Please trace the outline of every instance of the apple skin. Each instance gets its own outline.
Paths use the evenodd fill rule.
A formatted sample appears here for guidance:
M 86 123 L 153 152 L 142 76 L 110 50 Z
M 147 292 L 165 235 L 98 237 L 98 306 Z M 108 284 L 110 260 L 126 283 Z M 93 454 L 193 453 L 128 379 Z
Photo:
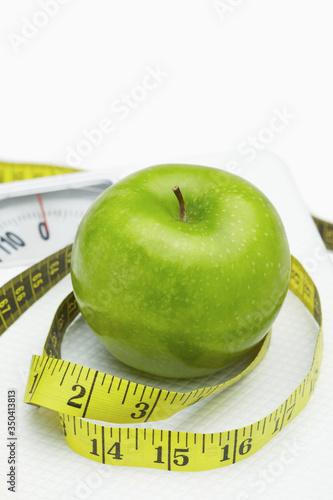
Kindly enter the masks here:
M 198 377 L 218 371 L 256 349 L 276 318 L 287 293 L 290 275 L 291 259 L 286 233 L 277 211 L 265 195 L 249 182 L 233 174 L 215 168 L 192 165 L 157 165 L 137 172 L 110 187 L 95 200 L 82 219 L 73 244 L 71 271 L 73 288 L 80 311 L 88 324 L 108 350 L 119 360 L 134 368 L 163 377 Z M 187 221 L 179 220 L 179 203 L 171 188 L 179 186 L 185 201 Z

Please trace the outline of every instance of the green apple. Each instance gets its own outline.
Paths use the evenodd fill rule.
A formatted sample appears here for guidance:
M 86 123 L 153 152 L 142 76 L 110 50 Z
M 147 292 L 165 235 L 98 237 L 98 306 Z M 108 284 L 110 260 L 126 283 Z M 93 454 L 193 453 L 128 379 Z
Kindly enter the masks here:
M 118 182 L 101 194 L 88 210 L 80 223 L 73 246 L 71 271 L 73 287 L 80 311 L 88 324 L 108 350 L 118 359 L 134 368 L 163 377 L 197 377 L 215 372 L 255 350 L 271 326 L 282 305 L 288 289 L 291 264 L 290 251 L 284 227 L 276 210 L 267 197 L 253 185 L 242 178 L 219 169 L 193 165 L 160 165 L 139 171 Z

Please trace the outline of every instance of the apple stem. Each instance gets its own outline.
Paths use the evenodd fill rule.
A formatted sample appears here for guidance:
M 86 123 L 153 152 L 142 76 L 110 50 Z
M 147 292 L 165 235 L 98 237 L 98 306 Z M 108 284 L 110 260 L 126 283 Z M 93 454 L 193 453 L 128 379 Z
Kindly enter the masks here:
M 184 200 L 181 192 L 179 186 L 178 187 L 177 185 L 172 188 L 176 196 L 179 203 L 179 220 L 186 222 L 186 212 Z

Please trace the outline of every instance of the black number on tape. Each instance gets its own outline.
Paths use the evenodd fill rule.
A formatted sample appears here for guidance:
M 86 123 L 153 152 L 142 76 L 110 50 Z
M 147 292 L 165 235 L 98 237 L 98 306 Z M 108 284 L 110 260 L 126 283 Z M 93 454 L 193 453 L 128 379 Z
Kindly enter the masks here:
M 82 403 L 73 402 L 74 399 L 79 399 L 85 396 L 86 390 L 84 387 L 78 384 L 75 384 L 72 388 L 73 391 L 75 391 L 79 388 L 80 389 L 79 393 L 68 400 L 67 405 L 77 408 L 81 408 L 82 407 Z
M 137 415 L 133 412 L 130 416 L 134 419 L 139 419 L 145 417 L 148 409 L 149 409 L 149 404 L 142 402 L 139 403 L 134 406 L 139 409 L 139 414 Z M 141 407 L 143 408 L 140 408 Z
M 113 454 L 113 459 L 122 460 L 123 455 L 120 452 L 120 442 L 115 442 L 112 447 L 107 451 L 107 454 L 112 456 Z M 113 451 L 114 450 L 116 451 Z
M 92 452 L 91 450 L 90 454 L 98 456 L 100 455 L 97 452 L 97 439 L 95 438 L 93 439 L 91 439 L 92 445 Z
M 36 384 L 38 376 L 38 374 L 37 372 L 34 376 L 34 378 L 33 383 L 29 392 L 30 393 L 32 394 Z
M 240 444 L 239 451 L 239 453 L 240 455 L 244 455 L 248 453 L 251 450 L 252 446 L 252 438 L 249 438 L 245 440 Z
M 153 462 L 156 463 L 161 463 L 161 464 L 165 463 L 162 459 L 162 446 L 160 446 L 154 449 L 158 450 L 157 451 L 157 459 Z
M 188 456 L 183 454 L 183 453 L 187 453 L 189 452 L 189 448 L 185 448 L 187 449 L 175 449 L 174 452 L 174 459 L 173 461 L 175 465 L 180 466 L 186 466 L 189 462 L 189 458 Z

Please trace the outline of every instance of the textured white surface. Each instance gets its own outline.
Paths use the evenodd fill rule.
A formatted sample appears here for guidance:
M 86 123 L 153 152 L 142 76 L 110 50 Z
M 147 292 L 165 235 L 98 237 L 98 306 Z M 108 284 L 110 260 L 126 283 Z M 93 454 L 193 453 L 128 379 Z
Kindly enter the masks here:
M 333 498 L 333 480 L 331 471 L 333 459 L 333 437 L 331 431 L 333 420 L 332 388 L 333 364 L 332 326 L 333 268 L 322 242 L 287 169 L 279 159 L 268 154 L 262 154 L 249 166 L 239 164 L 237 172 L 261 188 L 276 206 L 286 227 L 292 253 L 303 263 L 315 281 L 321 297 L 324 321 L 324 355 L 317 387 L 307 407 L 284 430 L 253 456 L 238 464 L 218 470 L 188 473 L 163 471 L 147 469 L 103 466 L 90 461 L 76 454 L 68 448 L 63 438 L 57 414 L 49 410 L 30 407 L 22 402 L 25 384 L 32 354 L 41 353 L 44 339 L 54 312 L 63 297 L 70 289 L 70 278 L 66 278 L 21 317 L 1 338 L 0 361 L 1 391 L 0 498 L 67 500 L 135 498 L 140 499 L 198 498 L 241 500 L 264 499 L 312 499 L 328 500 Z M 237 385 L 214 397 L 185 410 L 166 421 L 148 424 L 157 428 L 214 432 L 249 424 L 269 413 L 283 401 L 303 379 L 310 367 L 317 330 L 316 324 L 299 301 L 290 292 L 274 326 L 272 342 L 269 352 L 258 368 Z M 125 368 L 114 360 L 90 333 L 88 328 L 79 320 L 70 330 L 64 341 L 63 358 L 125 376 L 139 379 L 140 375 Z M 17 421 L 18 427 L 18 443 L 17 494 L 7 493 L 5 476 L 8 471 L 6 444 L 4 438 L 7 389 L 15 388 L 18 393 Z M 225 155 L 200 158 L 191 158 L 187 161 L 224 168 L 228 165 Z M 175 389 L 186 390 L 192 388 L 193 382 L 182 382 L 172 384 Z M 0 279 L 2 285 L 11 275 L 3 272 Z M 213 377 L 200 382 L 212 383 L 217 379 Z M 9 272 L 17 274 L 20 268 Z M 152 383 L 152 379 L 141 379 Z M 117 176 L 125 175 L 123 170 Z

